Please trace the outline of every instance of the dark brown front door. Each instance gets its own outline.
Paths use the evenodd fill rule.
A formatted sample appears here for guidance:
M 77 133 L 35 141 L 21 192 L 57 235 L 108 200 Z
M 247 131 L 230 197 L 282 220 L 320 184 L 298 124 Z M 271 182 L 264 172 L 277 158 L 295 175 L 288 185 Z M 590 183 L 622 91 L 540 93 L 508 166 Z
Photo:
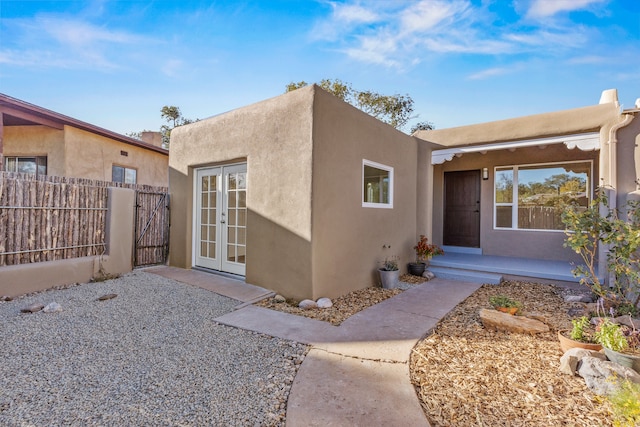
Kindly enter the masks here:
M 471 170 L 473 171 L 445 172 L 444 177 L 444 226 L 443 241 L 444 245 L 468 247 L 480 247 L 480 180 L 481 176 L 479 170 Z

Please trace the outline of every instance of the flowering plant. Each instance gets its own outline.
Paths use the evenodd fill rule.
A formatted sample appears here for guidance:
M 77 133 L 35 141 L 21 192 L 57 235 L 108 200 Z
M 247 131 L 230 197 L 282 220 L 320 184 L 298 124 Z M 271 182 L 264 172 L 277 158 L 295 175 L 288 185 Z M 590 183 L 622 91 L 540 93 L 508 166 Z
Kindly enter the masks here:
M 424 235 L 420 235 L 420 238 L 416 246 L 413 247 L 416 252 L 417 260 L 418 262 L 430 259 L 433 256 L 440 255 L 444 255 L 444 250 L 438 246 L 434 244 L 428 244 L 428 238 Z

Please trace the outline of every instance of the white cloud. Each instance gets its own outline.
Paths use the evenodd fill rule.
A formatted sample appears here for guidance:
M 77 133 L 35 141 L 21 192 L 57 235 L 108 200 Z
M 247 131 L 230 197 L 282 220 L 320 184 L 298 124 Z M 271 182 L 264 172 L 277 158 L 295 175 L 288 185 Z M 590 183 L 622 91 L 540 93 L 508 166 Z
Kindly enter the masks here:
M 494 68 L 490 68 L 467 76 L 467 80 L 481 80 L 493 77 L 503 75 L 512 72 L 513 70 L 508 68 L 502 67 L 496 67 Z
M 484 1 L 477 5 L 468 0 L 432 0 L 383 2 L 379 1 L 366 2 L 356 0 L 352 2 L 331 3 L 332 12 L 325 20 L 318 22 L 314 30 L 316 39 L 339 45 L 335 49 L 358 61 L 402 68 L 420 62 L 434 53 L 442 55 L 448 54 L 511 55 L 526 53 L 543 56 L 556 56 L 587 45 L 594 30 L 571 22 L 539 22 L 533 25 L 516 20 L 505 22 L 490 8 L 495 5 L 490 1 Z M 578 10 L 607 0 L 532 0 L 528 13 L 552 14 L 562 10 Z M 521 1 L 514 0 L 514 11 L 524 14 L 527 9 Z
M 429 0 L 423 0 L 401 12 L 401 24 L 403 32 L 412 33 L 426 31 L 434 29 L 441 24 L 447 25 L 446 21 L 454 19 L 462 14 L 469 8 L 469 4 L 464 1 L 445 2 Z
M 526 15 L 531 18 L 543 18 L 551 16 L 561 12 L 567 12 L 585 9 L 594 4 L 605 2 L 609 0 L 534 0 Z
M 6 23 L 8 28 L 7 32 L 20 48 L 20 54 L 16 55 L 15 49 L 5 48 L 0 51 L 0 62 L 17 65 L 62 68 L 90 68 L 103 70 L 121 68 L 124 62 L 121 58 L 127 48 L 137 48 L 141 43 L 148 44 L 151 40 L 128 32 L 109 29 L 105 27 L 95 25 L 79 19 L 71 19 L 54 16 L 38 16 L 32 19 L 14 20 Z
M 331 3 L 333 10 L 333 18 L 340 22 L 349 24 L 352 23 L 364 23 L 375 22 L 378 18 L 378 14 L 373 10 L 365 8 L 357 4 L 349 5 L 351 4 L 335 3 Z

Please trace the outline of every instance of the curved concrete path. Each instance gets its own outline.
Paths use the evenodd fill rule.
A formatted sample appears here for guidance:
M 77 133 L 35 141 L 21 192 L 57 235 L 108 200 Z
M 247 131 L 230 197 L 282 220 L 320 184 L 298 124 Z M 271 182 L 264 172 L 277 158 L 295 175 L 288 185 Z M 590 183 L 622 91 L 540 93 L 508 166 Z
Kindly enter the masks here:
M 287 426 L 370 426 L 386 425 L 429 426 L 409 377 L 409 362 L 412 348 L 445 314 L 479 288 L 479 284 L 438 278 L 417 286 L 356 314 L 337 326 L 324 322 L 262 308 L 247 304 L 269 294 L 267 290 L 236 280 L 203 272 L 167 267 L 153 267 L 146 271 L 204 288 L 243 302 L 238 309 L 216 319 L 219 323 L 307 344 L 311 347 L 295 378 L 288 401 Z

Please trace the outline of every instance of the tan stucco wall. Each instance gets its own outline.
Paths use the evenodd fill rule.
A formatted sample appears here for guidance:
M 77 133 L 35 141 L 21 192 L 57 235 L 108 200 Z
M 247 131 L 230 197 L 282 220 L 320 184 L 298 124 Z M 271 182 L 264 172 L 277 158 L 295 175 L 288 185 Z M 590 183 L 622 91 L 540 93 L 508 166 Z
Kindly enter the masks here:
M 3 141 L 4 151 L 4 156 L 47 156 L 47 164 L 48 174 L 54 176 L 63 176 L 65 172 L 65 152 L 62 148 L 64 144 L 64 131 L 44 126 L 6 126 L 4 129 L 4 137 Z
M 623 205 L 626 201 L 628 194 L 640 189 L 640 118 L 636 116 L 630 124 L 620 129 L 617 134 L 617 150 L 618 166 L 617 170 L 618 204 Z
M 106 242 L 106 251 L 104 255 L 0 267 L 0 295 L 15 296 L 47 289 L 57 286 L 78 283 L 86 283 L 92 278 L 123 274 L 132 270 L 134 219 L 135 192 L 129 189 L 117 188 L 109 188 Z
M 318 89 L 314 105 L 313 206 L 313 298 L 338 296 L 350 291 L 378 284 L 377 266 L 387 256 L 399 256 L 401 270 L 406 271 L 406 263 L 412 260 L 416 236 L 417 140 L 343 102 L 326 92 Z M 363 159 L 386 165 L 394 168 L 393 209 L 362 207 L 362 165 Z
M 247 159 L 247 203 L 248 207 L 247 230 L 247 254 L 246 277 L 247 282 L 273 289 L 294 297 L 310 296 L 311 292 L 311 196 L 313 87 L 299 90 L 192 124 L 175 129 L 172 133 L 170 147 L 170 187 L 172 220 L 170 240 L 170 264 L 186 268 L 192 267 L 192 235 L 193 177 L 195 168 L 211 165 L 233 163 Z
M 61 130 L 43 126 L 5 126 L 4 131 L 4 156 L 33 155 L 47 155 L 47 174 L 53 176 L 64 176 L 108 181 L 112 181 L 112 166 L 117 165 L 137 169 L 137 184 L 168 187 L 168 155 L 127 144 L 68 126 Z M 121 151 L 127 152 L 127 156 L 122 156 Z
M 168 183 L 168 155 L 127 144 L 71 127 L 65 125 L 65 175 L 107 181 L 112 181 L 112 166 L 116 165 L 137 169 L 137 184 L 167 187 Z M 126 156 L 122 155 L 121 151 L 127 152 Z

